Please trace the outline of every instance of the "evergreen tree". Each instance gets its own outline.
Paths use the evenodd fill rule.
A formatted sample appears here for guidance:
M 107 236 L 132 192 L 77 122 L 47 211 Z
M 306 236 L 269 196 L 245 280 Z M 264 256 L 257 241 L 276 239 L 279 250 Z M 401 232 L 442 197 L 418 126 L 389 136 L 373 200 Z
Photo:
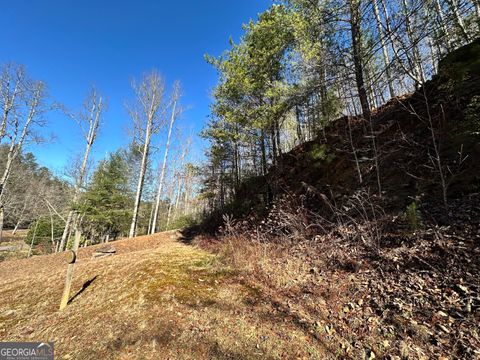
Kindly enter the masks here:
M 277 166 L 277 157 L 297 144 L 317 138 L 326 142 L 325 126 L 342 114 L 365 118 L 364 136 L 371 139 L 370 157 L 377 174 L 378 191 L 381 192 L 381 164 L 382 144 L 378 144 L 369 121 L 371 113 L 391 98 L 419 88 L 436 70 L 439 59 L 447 52 L 467 42 L 479 34 L 480 7 L 478 1 L 420 0 L 376 0 L 371 2 L 363 0 L 283 0 L 281 5 L 274 5 L 244 26 L 244 33 L 238 44 L 231 41 L 231 48 L 218 58 L 207 57 L 207 61 L 215 67 L 219 74 L 219 82 L 214 90 L 211 120 L 202 135 L 211 142 L 203 182 L 203 197 L 209 208 L 223 209 L 241 183 L 249 177 L 266 175 L 269 166 Z M 267 202 L 276 186 L 275 180 L 264 178 L 269 181 L 265 194 Z M 355 148 L 353 150 L 360 183 L 362 179 Z
M 85 194 L 78 210 L 83 217 L 82 226 L 85 234 L 93 241 L 103 241 L 104 237 L 108 235 L 115 238 L 121 235 L 127 235 L 131 213 L 131 208 L 132 198 L 128 188 L 128 166 L 120 151 L 112 154 L 105 160 L 101 161 L 93 175 L 91 182 Z

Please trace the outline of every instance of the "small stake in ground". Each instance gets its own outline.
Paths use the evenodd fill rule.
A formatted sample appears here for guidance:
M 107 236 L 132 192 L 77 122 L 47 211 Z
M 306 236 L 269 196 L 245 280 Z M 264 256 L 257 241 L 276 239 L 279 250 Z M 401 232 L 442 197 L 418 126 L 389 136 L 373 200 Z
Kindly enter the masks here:
M 67 273 L 64 291 L 62 297 L 59 310 L 64 310 L 68 303 L 71 285 L 73 277 L 73 273 L 74 267 L 76 260 L 81 236 L 81 232 L 76 228 L 74 243 L 72 249 L 70 253 L 69 263 L 67 269 Z

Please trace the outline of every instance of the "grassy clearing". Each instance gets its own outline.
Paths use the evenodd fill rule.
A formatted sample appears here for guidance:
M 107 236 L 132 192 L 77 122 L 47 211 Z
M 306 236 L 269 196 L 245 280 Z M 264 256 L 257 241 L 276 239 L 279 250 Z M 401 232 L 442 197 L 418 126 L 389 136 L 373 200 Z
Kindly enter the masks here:
M 56 254 L 0 263 L 0 336 L 1 340 L 54 341 L 58 359 L 242 359 L 325 358 L 324 347 L 300 324 L 275 312 L 271 303 L 264 300 L 256 287 L 248 284 L 240 274 L 219 262 L 218 258 L 210 253 L 179 242 L 175 233 L 164 233 L 115 242 L 117 255 L 101 259 L 90 259 L 95 247 L 81 249 L 75 271 L 72 297 L 78 292 L 64 312 L 58 311 L 66 268 L 64 255 Z

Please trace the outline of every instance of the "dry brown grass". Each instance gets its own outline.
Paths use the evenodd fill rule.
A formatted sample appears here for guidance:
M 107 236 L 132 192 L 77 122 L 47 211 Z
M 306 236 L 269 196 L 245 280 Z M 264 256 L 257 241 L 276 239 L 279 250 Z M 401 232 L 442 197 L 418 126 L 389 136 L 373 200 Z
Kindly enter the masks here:
M 258 238 L 255 231 L 238 231 L 227 226 L 225 234 L 217 238 L 199 237 L 193 241 L 201 247 L 217 253 L 223 262 L 242 272 L 243 282 L 256 292 L 256 303 L 270 304 L 272 315 L 293 323 L 311 337 L 312 343 L 321 344 L 324 358 L 361 359 L 383 358 L 388 359 L 480 359 L 478 327 L 479 312 L 478 291 L 478 279 L 472 276 L 478 272 L 478 235 L 472 235 L 469 222 L 461 222 L 462 229 L 467 229 L 463 236 L 458 227 L 440 232 L 437 227 L 420 230 L 413 236 L 401 222 L 393 227 L 375 242 L 365 242 L 346 237 L 339 226 L 335 232 L 316 236 L 309 240 L 292 241 L 287 237 Z M 462 207 L 476 214 L 479 202 L 462 203 Z M 479 233 L 474 222 L 474 234 Z M 372 248 L 371 243 L 379 245 Z
M 28 254 L 29 250 L 29 246 L 25 243 L 25 239 L 29 230 L 23 230 L 19 230 L 14 234 L 12 234 L 12 230 L 6 230 L 2 231 L 2 238 L 0 242 L 0 247 L 7 248 L 11 248 L 16 250 L 8 250 L 0 251 L 0 261 L 15 259 L 26 258 Z
M 59 313 L 58 308 L 67 267 L 62 253 L 0 263 L 0 339 L 4 341 L 54 341 L 58 359 L 282 359 L 286 358 L 321 359 L 326 358 L 325 349 L 301 324 L 276 312 L 274 304 L 265 301 L 255 287 L 243 280 L 242 275 L 219 262 L 217 257 L 208 252 L 179 242 L 175 233 L 164 233 L 155 235 L 122 240 L 113 243 L 117 251 L 116 255 L 101 259 L 90 259 L 95 246 L 80 250 L 75 272 L 71 297 L 77 293 L 65 311 Z M 82 292 L 82 287 L 89 282 Z
M 352 321 L 356 321 L 354 312 L 358 302 L 362 303 L 364 292 L 355 285 L 358 280 L 353 274 L 346 271 L 331 271 L 318 250 L 307 244 L 297 245 L 250 241 L 242 235 L 223 237 L 221 242 L 210 242 L 208 238 L 199 238 L 195 240 L 200 246 L 217 252 L 222 261 L 234 268 L 242 271 L 244 282 L 257 294 L 256 303 L 268 304 L 272 309 L 271 316 L 291 322 L 310 338 L 310 342 L 323 349 L 322 358 L 346 358 L 363 359 L 368 348 L 354 348 L 351 344 L 353 336 L 357 342 L 364 339 L 365 343 L 379 341 L 374 334 L 376 326 L 370 326 L 370 331 L 362 333 L 357 330 L 364 324 L 353 324 Z

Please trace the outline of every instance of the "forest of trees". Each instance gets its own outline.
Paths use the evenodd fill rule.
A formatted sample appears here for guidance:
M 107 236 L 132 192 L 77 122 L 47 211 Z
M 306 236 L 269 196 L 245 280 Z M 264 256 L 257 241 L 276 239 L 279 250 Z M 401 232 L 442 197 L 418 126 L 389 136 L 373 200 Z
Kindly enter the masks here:
M 480 2 L 476 0 L 322 0 L 286 0 L 274 5 L 244 26 L 244 33 L 239 42 L 230 41 L 231 47 L 218 57 L 206 56 L 206 60 L 218 71 L 219 81 L 213 92 L 210 121 L 201 135 L 210 142 L 206 162 L 201 166 L 195 164 L 190 153 L 192 139 L 180 133 L 178 125 L 182 112 L 180 83 L 176 82 L 169 87 L 156 70 L 132 82 L 132 97 L 126 103 L 126 114 L 131 120 L 129 145 L 101 159 L 93 158 L 92 153 L 108 107 L 108 97 L 93 87 L 86 97 L 80 111 L 73 112 L 50 98 L 43 82 L 30 79 L 21 65 L 4 64 L 0 71 L 0 229 L 28 227 L 40 238 L 48 239 L 53 251 L 65 251 L 76 225 L 82 228 L 85 242 L 96 243 L 119 237 L 147 234 L 184 225 L 200 214 L 223 209 L 245 179 L 263 176 L 282 154 L 304 142 L 324 136 L 324 127 L 342 115 L 359 116 L 366 120 L 365 133 L 371 140 L 371 161 L 377 175 L 378 193 L 382 191 L 381 170 L 378 160 L 376 138 L 369 120 L 373 111 L 390 100 L 419 88 L 436 73 L 439 60 L 446 54 L 478 36 L 480 28 Z M 79 161 L 72 161 L 66 174 L 54 174 L 37 164 L 34 156 L 26 150 L 32 144 L 53 141 L 43 136 L 48 128 L 48 113 L 58 111 L 78 124 L 78 135 L 83 137 L 83 149 L 79 149 Z M 359 183 L 363 176 L 353 147 Z M 266 189 L 264 202 L 268 204 L 271 189 Z
M 177 124 L 182 112 L 180 83 L 176 81 L 172 87 L 172 94 L 168 95 L 164 79 L 155 71 L 144 75 L 141 81 L 132 81 L 133 99 L 128 102 L 126 114 L 131 118 L 129 145 L 108 155 L 103 159 L 95 159 L 92 155 L 96 139 L 101 131 L 107 106 L 107 98 L 94 88 L 89 92 L 80 111 L 74 112 L 55 102 L 48 94 L 44 83 L 30 79 L 23 66 L 8 64 L 0 68 L 0 105 L 1 109 L 0 138 L 0 229 L 13 229 L 14 234 L 18 229 L 30 228 L 26 242 L 32 245 L 42 244 L 43 251 L 62 251 L 69 248 L 75 228 L 80 228 L 83 234 L 83 244 L 94 244 L 121 237 L 151 233 L 188 224 L 200 209 L 196 196 L 195 179 L 198 175 L 198 168 L 192 164 L 189 154 L 190 138 L 185 138 Z M 27 150 L 32 145 L 41 146 L 54 140 L 43 136 L 49 129 L 49 116 L 53 111 L 63 114 L 67 121 L 73 121 L 78 124 L 78 134 L 83 140 L 83 149 L 79 149 L 78 160 L 72 160 L 60 174 L 53 174 L 49 169 L 39 166 L 34 155 Z
M 343 115 L 360 116 L 369 123 L 372 111 L 389 100 L 419 88 L 436 73 L 439 60 L 449 52 L 474 39 L 480 32 L 480 2 L 476 0 L 325 0 L 321 1 L 289 0 L 272 6 L 254 21 L 244 26 L 244 34 L 238 43 L 230 42 L 232 47 L 218 58 L 207 56 L 207 60 L 218 70 L 220 80 L 213 93 L 212 117 L 203 135 L 211 144 L 204 172 L 202 196 L 209 210 L 223 209 L 233 196 L 241 181 L 251 177 L 265 175 L 281 154 L 304 142 L 324 135 L 323 131 L 330 122 Z M 381 193 L 381 171 L 379 167 L 375 137 L 371 124 L 365 127 L 365 135 L 371 138 L 371 161 L 377 175 L 377 191 Z M 358 172 L 358 181 L 362 183 L 362 174 L 353 148 Z

